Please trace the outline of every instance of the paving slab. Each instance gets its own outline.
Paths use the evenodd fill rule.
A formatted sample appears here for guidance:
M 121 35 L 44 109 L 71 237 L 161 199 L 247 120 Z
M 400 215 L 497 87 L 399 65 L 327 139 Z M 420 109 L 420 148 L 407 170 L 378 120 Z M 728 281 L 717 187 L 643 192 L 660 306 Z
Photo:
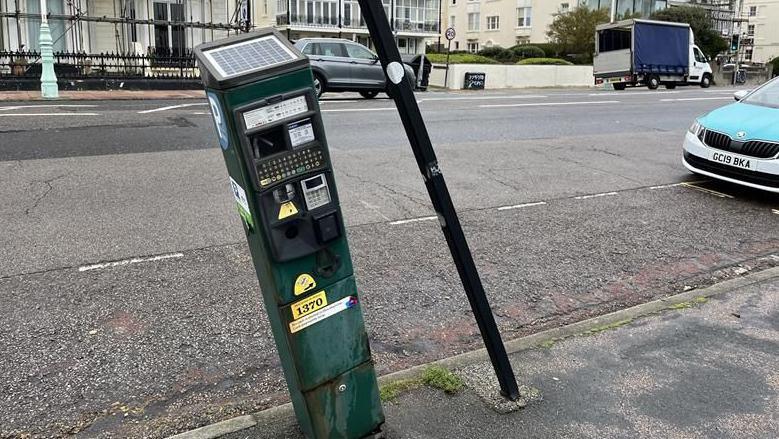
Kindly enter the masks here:
M 775 277 L 716 295 L 679 303 L 662 312 L 603 327 L 593 327 L 586 333 L 513 353 L 511 358 L 519 382 L 541 392 L 541 397 L 522 409 L 505 414 L 493 409 L 490 396 L 499 391 L 489 362 L 481 362 L 454 369 L 454 373 L 463 376 L 470 387 L 452 396 L 426 386 L 415 389 L 384 405 L 387 421 L 384 428 L 387 438 L 587 438 L 776 438 L 779 434 L 779 374 L 775 366 L 779 361 L 779 279 Z M 254 416 L 255 426 L 221 436 L 228 439 L 269 438 L 300 438 L 301 434 L 289 417 Z

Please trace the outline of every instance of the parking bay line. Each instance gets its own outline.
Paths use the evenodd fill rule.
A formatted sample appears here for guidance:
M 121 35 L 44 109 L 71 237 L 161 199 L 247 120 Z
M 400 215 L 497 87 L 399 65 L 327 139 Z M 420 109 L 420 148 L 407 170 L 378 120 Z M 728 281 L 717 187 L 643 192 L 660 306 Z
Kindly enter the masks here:
M 0 115 L 0 117 L 22 117 L 45 116 L 101 116 L 97 113 L 4 113 Z
M 732 100 L 733 98 L 729 96 L 723 97 L 705 97 L 683 98 L 672 98 L 660 99 L 661 102 L 688 101 L 696 101 L 719 100 Z
M 362 108 L 356 109 L 352 108 L 346 109 L 323 109 L 319 111 L 321 112 L 352 112 L 375 111 L 387 111 L 396 110 L 396 107 L 383 107 L 381 108 Z
M 528 207 L 543 205 L 546 205 L 547 203 L 543 201 L 538 202 L 525 203 L 521 204 L 513 205 L 498 207 L 497 210 L 500 211 L 509 210 Z
M 618 192 L 604 192 L 606 193 L 602 193 L 587 195 L 573 197 L 577 200 L 582 200 L 594 198 L 595 198 L 618 195 Z
M 144 262 L 151 262 L 168 259 L 184 257 L 183 253 L 172 253 L 170 254 L 166 254 L 149 257 L 142 257 L 102 263 L 93 264 L 79 267 L 77 271 L 81 272 L 98 269 L 107 268 Z
M 556 102 L 534 103 L 503 104 L 489 104 L 479 105 L 480 108 L 490 108 L 513 107 L 522 107 L 545 106 L 555 106 L 578 105 L 608 104 L 622 103 L 621 101 L 613 100 L 604 100 L 602 101 L 587 101 L 565 102 Z
M 137 114 L 145 114 L 157 112 L 165 111 L 173 109 L 189 107 L 194 106 L 201 106 L 208 105 L 208 103 L 189 103 L 187 104 L 182 104 L 163 107 L 153 109 L 138 111 Z
M 8 106 L 0 107 L 0 111 L 10 111 L 18 109 L 43 108 L 92 108 L 97 107 L 97 105 L 79 104 L 41 104 L 37 105 L 28 105 Z
M 728 198 L 732 199 L 735 198 L 734 196 L 720 192 L 705 188 L 689 183 L 682 183 L 681 186 L 685 187 L 705 193 L 721 198 Z
M 388 224 L 392 225 L 398 225 L 416 222 L 435 220 L 439 217 L 436 216 L 427 216 L 429 217 L 424 217 L 408 219 L 404 220 L 393 221 Z

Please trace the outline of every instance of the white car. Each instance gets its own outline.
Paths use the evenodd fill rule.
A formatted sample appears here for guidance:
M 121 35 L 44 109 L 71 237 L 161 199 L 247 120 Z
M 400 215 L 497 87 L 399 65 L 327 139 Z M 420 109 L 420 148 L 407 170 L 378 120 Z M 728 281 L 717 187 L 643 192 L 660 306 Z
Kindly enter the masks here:
M 753 91 L 740 91 L 735 94 L 737 102 L 717 109 L 697 119 L 689 129 L 683 144 L 683 165 L 692 172 L 718 179 L 779 194 L 779 77 L 767 82 Z

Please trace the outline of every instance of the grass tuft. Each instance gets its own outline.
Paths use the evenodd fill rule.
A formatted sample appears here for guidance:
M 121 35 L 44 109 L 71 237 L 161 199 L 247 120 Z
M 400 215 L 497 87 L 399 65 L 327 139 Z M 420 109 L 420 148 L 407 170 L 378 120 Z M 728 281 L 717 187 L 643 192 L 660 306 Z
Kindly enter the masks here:
M 605 331 L 618 328 L 625 325 L 631 323 L 633 319 L 629 318 L 624 320 L 619 321 L 604 325 L 603 326 L 595 327 L 585 332 L 584 335 L 593 335 Z
M 385 402 L 390 402 L 394 400 L 403 393 L 405 392 L 421 386 L 422 384 L 421 380 L 417 379 L 407 379 L 405 380 L 399 380 L 380 386 L 380 399 Z
M 447 369 L 439 366 L 431 366 L 426 368 L 422 374 L 422 382 L 428 386 L 442 390 L 446 393 L 452 394 L 458 392 L 464 387 L 464 383 L 462 379 Z

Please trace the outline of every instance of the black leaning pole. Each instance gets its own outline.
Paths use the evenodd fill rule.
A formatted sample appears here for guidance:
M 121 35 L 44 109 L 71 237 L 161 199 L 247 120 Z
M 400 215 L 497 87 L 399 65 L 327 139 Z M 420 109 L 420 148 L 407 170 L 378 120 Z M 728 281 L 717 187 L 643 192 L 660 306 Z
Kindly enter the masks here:
M 468 245 L 441 171 L 425 125 L 410 83 L 405 77 L 405 70 L 381 1 L 377 0 L 358 0 L 369 31 L 383 67 L 388 77 L 388 90 L 393 97 L 415 157 L 443 231 L 500 385 L 502 395 L 511 400 L 519 399 L 519 391 L 515 377 Z

